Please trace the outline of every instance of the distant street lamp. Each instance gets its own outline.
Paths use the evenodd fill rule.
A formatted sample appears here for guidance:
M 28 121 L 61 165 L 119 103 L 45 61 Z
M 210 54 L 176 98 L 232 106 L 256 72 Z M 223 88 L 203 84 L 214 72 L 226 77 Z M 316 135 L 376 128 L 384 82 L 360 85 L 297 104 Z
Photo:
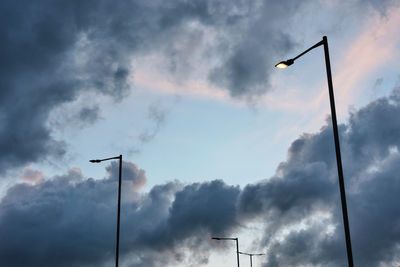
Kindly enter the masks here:
M 234 238 L 218 237 L 212 237 L 212 239 L 217 240 L 232 240 L 236 241 L 236 248 L 237 252 L 236 250 L 237 258 L 237 266 L 240 267 L 239 258 L 239 251 L 238 238 Z
M 250 258 L 250 267 L 252 267 L 252 257 L 255 256 L 259 256 L 264 255 L 266 254 L 257 253 L 259 254 L 249 253 L 239 252 L 239 254 L 246 255 L 248 255 Z
M 103 159 L 90 160 L 91 163 L 99 163 L 103 161 L 118 159 L 119 159 L 119 176 L 118 195 L 118 202 L 117 221 L 117 229 L 116 248 L 116 265 L 114 266 L 118 267 L 119 253 L 119 243 L 120 223 L 120 216 L 121 190 L 121 186 L 122 166 L 122 155 L 119 156 Z
M 342 211 L 346 243 L 348 263 L 349 267 L 354 267 L 353 260 L 351 242 L 347 208 L 344 182 L 342 164 L 339 139 L 338 129 L 336 115 L 334 96 L 332 78 L 329 54 L 327 37 L 325 35 L 322 40 L 292 59 L 282 61 L 275 65 L 275 67 L 283 69 L 293 64 L 296 59 L 302 56 L 311 50 L 317 47 L 322 45 L 324 46 L 324 50 L 327 76 L 329 93 L 331 113 L 332 122 L 334 137 L 336 156 L 338 174 L 340 191 Z

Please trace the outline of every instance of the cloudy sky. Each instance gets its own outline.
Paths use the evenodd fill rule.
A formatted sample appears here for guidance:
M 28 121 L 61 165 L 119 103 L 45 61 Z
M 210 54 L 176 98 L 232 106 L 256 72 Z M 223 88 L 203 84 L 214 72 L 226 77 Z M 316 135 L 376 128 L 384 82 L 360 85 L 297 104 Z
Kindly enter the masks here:
M 400 33 L 400 3 L 395 0 L 328 0 L 306 1 L 241 0 L 107 1 L 2 0 L 0 6 L 0 190 L 0 266 L 53 266 L 68 267 L 111 266 L 115 258 L 115 240 L 118 161 L 89 164 L 89 159 L 124 155 L 120 254 L 122 267 L 145 266 L 235 266 L 235 242 L 212 241 L 211 236 L 238 236 L 242 252 L 267 254 L 253 259 L 253 266 L 347 266 L 332 129 L 330 122 L 325 68 L 322 47 L 316 48 L 284 71 L 274 68 L 275 63 L 293 57 L 328 36 L 337 109 L 355 266 L 387 267 L 400 265 L 400 151 Z M 248 256 L 241 256 L 241 266 L 249 266 Z

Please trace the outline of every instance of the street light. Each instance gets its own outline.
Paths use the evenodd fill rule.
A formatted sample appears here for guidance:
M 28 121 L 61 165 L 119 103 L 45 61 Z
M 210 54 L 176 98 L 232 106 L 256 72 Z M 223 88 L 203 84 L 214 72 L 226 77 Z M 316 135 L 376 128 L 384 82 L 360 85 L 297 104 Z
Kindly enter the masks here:
M 239 258 L 239 251 L 238 238 L 234 238 L 218 237 L 212 237 L 213 240 L 232 240 L 236 241 L 236 248 L 237 252 L 236 250 L 237 258 L 237 266 L 240 267 Z
M 99 163 L 103 161 L 111 160 L 115 159 L 119 159 L 119 176 L 118 195 L 118 202 L 117 221 L 117 229 L 116 248 L 116 265 L 114 266 L 118 267 L 119 253 L 119 243 L 120 223 L 120 212 L 121 192 L 121 186 L 122 166 L 122 155 L 118 156 L 104 159 L 100 159 L 90 160 L 91 163 Z
M 239 252 L 239 254 L 246 255 L 248 255 L 250 258 L 250 266 L 252 267 L 252 257 L 255 256 L 259 256 L 264 255 L 266 254 L 257 253 L 259 254 L 249 253 Z
M 324 47 L 325 60 L 328 85 L 330 102 L 331 114 L 334 137 L 336 156 L 338 174 L 340 191 L 342 211 L 346 243 L 348 263 L 349 267 L 354 267 L 353 260 L 351 242 L 347 208 L 344 182 L 342 164 L 340 149 L 339 136 L 338 131 L 334 98 L 332 78 L 329 54 L 327 37 L 325 35 L 322 40 L 292 59 L 282 61 L 275 65 L 275 67 L 280 68 L 285 68 L 290 65 L 294 63 L 295 60 L 308 52 L 313 49 L 319 46 L 323 45 Z

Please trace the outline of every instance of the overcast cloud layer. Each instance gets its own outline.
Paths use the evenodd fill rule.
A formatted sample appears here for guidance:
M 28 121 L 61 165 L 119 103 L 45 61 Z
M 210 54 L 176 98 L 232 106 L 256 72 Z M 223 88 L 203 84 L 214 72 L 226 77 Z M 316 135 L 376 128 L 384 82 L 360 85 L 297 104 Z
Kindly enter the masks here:
M 332 132 L 330 125 L 326 125 L 317 133 L 303 135 L 293 142 L 288 152 L 287 160 L 281 163 L 274 176 L 261 183 L 247 185 L 244 189 L 228 185 L 219 180 L 185 185 L 175 181 L 153 187 L 149 193 L 139 193 L 146 180 L 145 172 L 132 163 L 124 162 L 123 174 L 124 178 L 123 193 L 121 248 L 123 262 L 128 266 L 172 266 L 177 262 L 186 262 L 186 266 L 199 266 L 207 263 L 211 246 L 207 237 L 214 235 L 229 235 L 241 230 L 240 225 L 253 221 L 262 223 L 264 234 L 258 250 L 268 251 L 268 258 L 263 266 L 346 266 L 346 258 Z M 36 180 L 37 172 L 28 172 L 33 178 L 30 183 L 21 183 L 10 188 L 0 204 L 0 257 L 6 266 L 106 266 L 113 257 L 114 245 L 115 206 L 118 163 L 112 163 L 107 169 L 109 176 L 101 180 L 86 179 L 77 168 L 67 174 L 46 180 Z M 400 154 L 398 150 L 400 143 L 398 116 L 400 109 L 400 88 L 396 88 L 389 97 L 379 99 L 352 114 L 348 124 L 340 126 L 341 145 L 343 149 L 344 173 L 346 181 L 351 232 L 356 266 L 379 266 L 384 263 L 392 266 L 398 260 L 400 240 L 400 208 L 397 201 L 400 190 Z

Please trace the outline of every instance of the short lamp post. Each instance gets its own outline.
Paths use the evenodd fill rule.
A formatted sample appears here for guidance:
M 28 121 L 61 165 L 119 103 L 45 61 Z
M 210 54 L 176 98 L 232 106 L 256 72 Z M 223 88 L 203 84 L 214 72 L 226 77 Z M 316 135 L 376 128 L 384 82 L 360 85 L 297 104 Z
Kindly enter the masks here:
M 103 161 L 118 159 L 119 159 L 119 175 L 118 194 L 118 202 L 117 221 L 117 231 L 116 236 L 117 234 L 116 241 L 116 265 L 114 266 L 118 267 L 119 255 L 119 244 L 120 224 L 120 216 L 121 196 L 121 186 L 122 166 L 122 155 L 118 156 L 104 159 L 100 159 L 90 160 L 91 163 L 99 163 Z
M 248 255 L 250 258 L 250 267 L 252 267 L 252 258 L 253 256 L 257 256 L 266 255 L 264 254 L 259 253 L 257 254 L 253 253 L 249 253 L 239 252 L 239 254 L 246 255 Z
M 240 253 L 239 251 L 238 238 L 234 238 L 218 237 L 212 237 L 213 240 L 220 240 L 218 241 L 225 240 L 231 240 L 236 241 L 236 246 L 237 262 L 237 266 L 240 267 L 239 258 L 239 253 Z
M 322 45 L 324 46 L 324 50 L 327 76 L 329 95 L 330 101 L 331 115 L 333 130 L 336 156 L 338 176 L 339 182 L 341 201 L 343 219 L 347 251 L 348 265 L 350 267 L 354 267 L 353 260 L 350 233 L 348 218 L 348 214 L 346 201 L 345 186 L 344 182 L 341 156 L 338 130 L 336 114 L 334 96 L 332 78 L 329 54 L 327 37 L 325 35 L 322 40 L 292 59 L 282 61 L 275 65 L 275 67 L 282 69 L 287 67 L 293 64 L 295 60 L 302 56 L 311 50 Z

